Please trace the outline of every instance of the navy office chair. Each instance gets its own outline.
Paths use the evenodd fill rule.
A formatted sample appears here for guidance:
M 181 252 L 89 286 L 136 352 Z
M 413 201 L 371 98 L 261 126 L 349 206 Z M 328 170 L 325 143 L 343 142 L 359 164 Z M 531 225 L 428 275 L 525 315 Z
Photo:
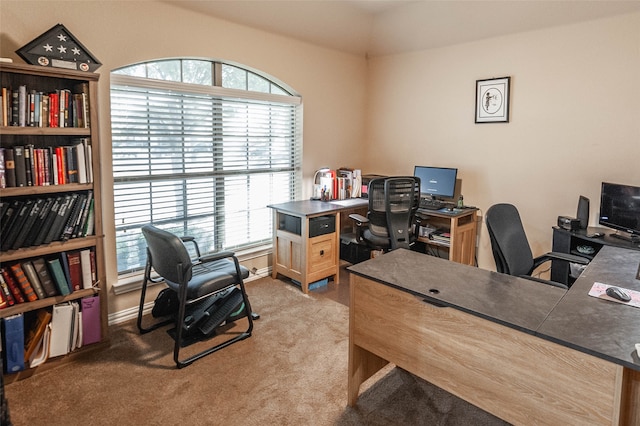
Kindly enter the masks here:
M 150 225 L 144 225 L 141 230 L 147 243 L 147 259 L 140 301 L 137 324 L 140 332 L 145 333 L 171 323 L 176 325 L 172 332 L 175 341 L 174 348 L 174 361 L 179 369 L 188 365 L 196 360 L 234 343 L 252 336 L 253 320 L 258 317 L 253 313 L 245 290 L 244 279 L 248 277 L 249 271 L 239 263 L 233 252 L 224 251 L 202 256 L 196 241 L 193 237 L 180 237 Z M 143 310 L 148 283 L 164 281 L 177 301 L 177 313 L 168 319 L 160 320 L 149 326 L 143 326 Z M 220 325 L 224 322 L 245 316 L 248 321 L 247 329 L 222 342 L 208 347 L 200 352 L 185 359 L 180 359 L 180 349 L 196 338 L 200 339 L 213 336 Z M 192 258 L 184 243 L 193 244 L 196 258 Z M 152 269 L 158 274 L 159 278 L 152 277 Z M 237 313 L 241 308 L 242 314 Z
M 501 273 L 522 277 L 550 285 L 567 289 L 568 287 L 564 284 L 531 276 L 534 270 L 547 261 L 558 260 L 586 265 L 590 260 L 580 256 L 556 252 L 550 252 L 534 258 L 524 230 L 518 210 L 511 204 L 502 203 L 491 206 L 486 213 L 485 218 L 497 271 Z

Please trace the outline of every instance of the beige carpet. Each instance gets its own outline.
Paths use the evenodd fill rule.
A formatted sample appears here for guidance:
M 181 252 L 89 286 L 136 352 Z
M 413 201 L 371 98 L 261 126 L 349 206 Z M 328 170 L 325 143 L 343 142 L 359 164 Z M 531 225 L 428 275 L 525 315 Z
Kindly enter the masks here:
M 304 294 L 297 288 L 283 281 L 265 278 L 246 284 L 255 311 L 261 313 L 261 319 L 255 322 L 253 336 L 196 362 L 185 369 L 177 370 L 172 361 L 172 340 L 162 328 L 140 337 L 133 321 L 112 328 L 110 348 L 5 386 L 12 421 L 15 426 L 58 425 L 223 425 L 504 425 L 498 419 L 397 368 L 388 367 L 368 382 L 356 409 L 347 407 L 348 307 L 318 293 Z

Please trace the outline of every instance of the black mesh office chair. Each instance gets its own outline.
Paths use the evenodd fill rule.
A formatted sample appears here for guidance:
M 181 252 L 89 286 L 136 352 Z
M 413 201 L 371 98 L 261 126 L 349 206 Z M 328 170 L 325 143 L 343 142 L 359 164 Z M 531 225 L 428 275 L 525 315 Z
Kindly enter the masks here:
M 169 332 L 175 340 L 174 351 L 174 360 L 179 369 L 203 357 L 236 342 L 251 337 L 254 316 L 245 289 L 243 280 L 248 277 L 249 271 L 240 265 L 234 253 L 226 251 L 201 256 L 196 240 L 192 237 L 180 237 L 150 225 L 144 225 L 141 230 L 147 243 L 147 260 L 141 294 L 137 325 L 142 334 L 171 323 L 176 327 Z M 176 292 L 173 296 L 177 303 L 177 312 L 148 326 L 143 326 L 143 311 L 148 284 L 164 281 L 171 291 Z M 222 342 L 214 345 L 196 354 L 183 359 L 179 357 L 180 349 L 192 341 L 203 340 L 214 335 L 221 323 L 246 316 L 248 323 L 247 329 Z M 190 255 L 185 243 L 193 244 L 194 255 Z M 156 272 L 159 278 L 152 277 L 152 269 Z
M 493 254 L 498 272 L 530 279 L 546 284 L 568 289 L 564 284 L 531 276 L 535 269 L 547 261 L 556 260 L 585 264 L 590 260 L 586 258 L 569 254 L 554 252 L 550 252 L 534 258 L 523 227 L 519 213 L 514 205 L 502 203 L 491 206 L 486 212 L 485 220 L 489 234 Z
M 386 251 L 398 248 L 409 248 L 416 240 L 419 230 L 419 223 L 416 223 L 416 212 L 419 206 L 420 194 L 420 178 L 412 176 L 398 176 L 394 177 L 375 178 L 370 181 L 368 187 L 369 204 L 367 217 L 357 214 L 349 215 L 356 222 L 356 239 L 358 243 L 365 244 L 372 249 Z

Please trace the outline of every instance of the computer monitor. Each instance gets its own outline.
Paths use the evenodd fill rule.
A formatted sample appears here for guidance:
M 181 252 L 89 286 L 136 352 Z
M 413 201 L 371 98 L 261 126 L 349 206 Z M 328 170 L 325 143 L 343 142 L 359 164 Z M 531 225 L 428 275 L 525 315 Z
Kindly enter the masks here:
M 457 168 L 430 167 L 426 166 L 415 166 L 414 171 L 414 176 L 420 177 L 421 185 L 421 197 L 430 197 L 434 199 L 453 199 L 455 192 L 455 187 L 457 175 Z

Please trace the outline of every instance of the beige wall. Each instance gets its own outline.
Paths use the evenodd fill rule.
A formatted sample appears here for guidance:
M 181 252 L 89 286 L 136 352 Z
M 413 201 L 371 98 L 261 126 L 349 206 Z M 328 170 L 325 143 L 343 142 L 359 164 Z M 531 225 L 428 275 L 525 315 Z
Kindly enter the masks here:
M 0 1 L 0 56 L 8 56 L 21 63 L 14 51 L 58 23 L 65 25 L 104 65 L 96 71 L 101 74 L 100 87 L 100 127 L 104 165 L 102 172 L 105 200 L 104 219 L 106 239 L 110 315 L 136 306 L 138 292 L 115 296 L 110 287 L 116 280 L 114 234 L 112 201 L 113 193 L 111 166 L 109 104 L 109 71 L 131 63 L 159 58 L 188 56 L 229 60 L 244 64 L 267 73 L 288 84 L 302 96 L 304 107 L 304 197 L 310 196 L 313 171 L 325 165 L 358 167 L 360 152 L 356 149 L 345 149 L 363 141 L 366 92 L 366 59 L 314 46 L 190 12 L 161 3 L 146 1 L 41 1 Z M 267 257 L 242 262 L 249 267 L 267 268 Z
M 559 215 L 575 216 L 579 194 L 587 196 L 591 202 L 590 224 L 596 224 L 601 180 L 640 185 L 640 13 L 615 18 L 485 40 L 446 48 L 370 59 L 366 166 L 384 174 L 412 173 L 414 164 L 457 167 L 462 181 L 462 191 L 466 203 L 480 207 L 483 212 L 494 203 L 511 202 L 519 208 L 535 255 L 551 249 L 551 229 Z M 474 124 L 475 80 L 511 75 L 512 87 L 510 124 Z M 484 223 L 482 223 L 478 265 L 487 269 L 495 268 Z
M 308 197 L 314 170 L 324 165 L 361 167 L 363 171 L 396 174 L 412 173 L 414 164 L 459 167 L 465 201 L 482 209 L 501 201 L 513 202 L 520 208 L 535 254 L 551 248 L 551 228 L 558 214 L 574 215 L 579 194 L 591 198 L 591 223 L 598 208 L 599 183 L 603 180 L 640 185 L 640 14 L 632 15 L 409 54 L 369 59 L 348 55 L 192 13 L 165 4 L 146 1 L 42 2 L 0 0 L 0 55 L 22 62 L 13 52 L 57 23 L 62 23 L 101 61 L 100 102 L 106 234 L 109 289 L 116 279 L 111 202 L 112 195 L 109 106 L 109 70 L 140 61 L 176 56 L 190 56 L 231 60 L 259 69 L 289 84 L 302 96 L 304 105 L 304 197 Z M 474 125 L 475 79 L 512 76 L 511 123 Z M 137 292 L 116 297 L 110 292 L 109 313 L 113 313 L 135 307 Z M 479 253 L 480 266 L 489 269 L 494 267 L 483 225 Z M 265 258 L 253 262 L 259 268 L 266 266 Z

